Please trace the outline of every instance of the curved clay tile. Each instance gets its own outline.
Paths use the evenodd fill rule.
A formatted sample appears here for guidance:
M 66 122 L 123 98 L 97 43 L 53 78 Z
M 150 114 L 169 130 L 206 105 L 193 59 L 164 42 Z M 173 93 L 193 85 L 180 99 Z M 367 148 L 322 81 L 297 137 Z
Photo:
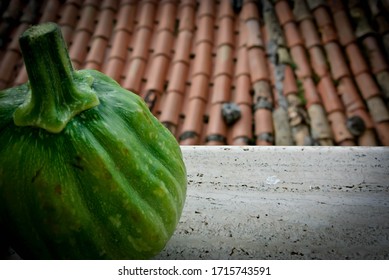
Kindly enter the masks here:
M 367 54 L 367 58 L 371 67 L 372 73 L 376 74 L 383 71 L 387 71 L 388 69 L 387 59 L 386 59 L 384 54 L 380 47 L 376 38 L 377 37 L 371 36 L 367 36 L 362 41 L 364 49 Z
M 297 27 L 296 23 L 292 21 L 288 22 L 283 26 L 287 45 L 290 49 L 291 48 L 298 45 L 303 45 L 304 43 L 303 39 L 301 37 Z
M 197 31 L 195 37 L 195 44 L 197 45 L 203 42 L 207 42 L 211 44 L 213 44 L 214 36 L 214 20 L 212 16 L 204 16 L 202 17 L 197 19 Z
M 360 96 L 355 84 L 354 84 L 353 80 L 349 77 L 343 77 L 339 82 L 337 89 L 338 93 L 339 93 L 347 112 L 352 112 L 356 110 L 365 109 L 366 109 L 366 107 L 361 96 Z
M 189 65 L 190 61 L 190 54 L 193 37 L 193 33 L 186 30 L 181 30 L 178 35 L 175 46 L 173 50 L 174 51 L 173 62 L 181 62 L 185 63 Z
M 310 10 L 305 2 L 306 1 L 296 1 L 294 2 L 293 11 L 294 17 L 297 22 L 301 22 L 307 19 L 312 20 L 312 16 L 313 17 Z
M 328 114 L 333 112 L 336 111 L 343 111 L 344 109 L 343 104 L 340 99 L 334 84 L 332 80 L 329 76 L 325 76 L 320 79 L 318 86 L 318 90 L 319 92 L 325 109 Z
M 281 25 L 282 26 L 289 22 L 293 22 L 294 20 L 294 15 L 292 10 L 289 5 L 287 1 L 283 0 L 277 2 L 274 7 L 278 18 Z
M 296 94 L 298 93 L 298 89 L 296 81 L 293 70 L 292 69 L 289 65 L 286 65 L 285 68 L 284 72 L 283 87 L 283 95 L 286 96 L 289 94 Z
M 171 68 L 171 75 L 169 81 L 167 90 L 168 92 L 172 91 L 177 92 L 184 95 L 184 94 L 186 87 L 186 83 L 189 67 L 188 69 L 188 65 L 180 61 L 174 62 Z
M 234 19 L 229 17 L 224 17 L 219 20 L 218 24 L 219 28 L 217 34 L 218 34 L 216 42 L 216 46 L 219 47 L 223 45 L 227 45 L 232 46 L 234 45 L 234 33 L 232 32 L 234 24 Z
M 255 48 L 263 48 L 264 46 L 260 25 L 259 24 L 258 19 L 250 19 L 245 22 L 246 30 L 246 34 L 245 32 L 246 38 L 246 46 L 248 49 Z
M 179 120 L 179 114 L 180 114 L 183 101 L 184 97 L 181 93 L 173 91 L 169 91 L 166 95 L 165 104 L 164 102 L 165 105 L 163 109 L 159 118 L 160 121 L 174 134 L 176 133 Z
M 377 141 L 376 135 L 375 131 L 371 129 L 366 129 L 358 138 L 358 145 L 361 146 L 378 146 L 379 144 Z
M 305 19 L 299 23 L 299 26 L 300 32 L 303 38 L 305 46 L 309 49 L 315 46 L 320 45 L 321 45 L 321 41 L 314 23 L 311 19 Z
M 82 30 L 80 31 L 76 31 L 74 35 L 73 41 L 70 47 L 69 54 L 75 69 L 80 69 L 82 65 L 87 54 L 87 47 L 89 43 L 91 37 L 91 33 L 84 31 L 86 30 Z
M 333 21 L 337 31 L 339 41 L 342 46 L 346 46 L 351 43 L 353 43 L 356 39 L 350 20 L 349 20 L 347 12 L 343 10 L 342 10 L 335 12 L 333 15 Z
M 233 126 L 232 129 L 232 145 L 247 145 L 249 144 L 249 140 L 252 139 L 252 127 L 253 117 L 252 108 L 250 105 L 246 104 L 238 104 L 238 105 L 240 109 L 241 116 L 240 117 Z
M 215 17 L 215 8 L 214 1 L 204 0 L 199 0 L 199 6 L 197 14 L 198 19 L 199 18 L 201 18 L 205 16 Z
M 231 85 L 232 81 L 230 76 L 224 75 L 219 75 L 214 78 L 214 81 L 213 92 L 211 100 L 211 104 L 228 102 L 230 100 L 231 94 Z
M 158 93 L 162 93 L 163 91 L 164 86 L 165 82 L 165 75 L 167 72 L 168 68 L 169 60 L 167 57 L 160 55 L 153 57 L 150 62 L 151 67 L 150 65 L 149 72 L 147 78 L 146 91 L 151 90 L 157 91 Z
M 227 45 L 221 45 L 217 50 L 215 65 L 214 69 L 213 74 L 215 77 L 221 75 L 226 75 L 230 77 L 232 77 L 233 73 L 233 65 L 234 67 L 233 60 L 233 49 L 231 46 Z
M 29 24 L 27 23 L 21 23 L 12 34 L 11 38 L 12 38 L 10 42 L 7 46 L 6 50 L 7 52 L 11 51 L 15 52 L 20 53 L 19 40 L 19 38 L 22 34 L 29 26 Z
M 332 24 L 328 25 L 326 25 L 324 26 L 319 28 L 319 30 L 321 34 L 321 39 L 323 44 L 327 44 L 333 41 L 338 41 L 338 36 L 337 32 Z
M 338 0 L 327 0 L 327 3 L 333 15 L 334 14 L 338 12 L 341 11 L 346 7 L 343 4 L 343 2 Z
M 200 99 L 204 100 L 204 102 L 207 102 L 208 100 L 209 83 L 209 79 L 207 76 L 203 75 L 197 75 L 192 77 L 192 84 L 189 91 L 189 99 L 199 98 Z
M 132 4 L 126 4 L 122 3 L 125 1 L 121 1 L 120 6 L 118 10 L 116 21 L 114 28 L 115 33 L 116 32 L 120 30 L 126 31 L 127 32 L 131 34 L 133 31 L 134 25 L 134 21 L 136 9 L 136 5 Z
M 312 75 L 311 69 L 307 55 L 304 47 L 299 45 L 298 45 L 296 46 L 295 46 L 290 49 L 290 53 L 293 60 L 296 65 L 296 69 L 295 71 L 296 75 L 298 78 L 302 78 L 311 77 Z
M 265 80 L 260 80 L 262 81 L 255 82 L 253 85 L 254 94 L 253 97 L 253 102 L 255 106 L 258 103 L 263 99 L 266 102 L 260 107 L 265 107 L 270 110 L 271 108 L 272 110 L 272 101 L 273 101 L 271 85 L 270 85 L 269 81 Z
M 380 140 L 381 144 L 385 146 L 389 146 L 389 122 L 382 122 L 380 123 L 376 123 L 375 125 L 379 140 Z
M 110 9 L 103 9 L 102 11 L 101 9 L 98 18 L 98 22 L 95 30 L 93 36 L 96 37 L 100 37 L 106 40 L 107 41 L 110 39 L 113 27 L 115 13 L 116 12 Z
M 117 30 L 113 35 L 111 43 L 111 48 L 109 52 L 109 59 L 115 58 L 118 59 L 122 60 L 126 60 L 128 52 L 128 45 L 130 38 L 130 34 L 129 34 L 125 31 L 121 30 Z
M 274 135 L 273 122 L 272 113 L 270 110 L 266 109 L 260 109 L 262 108 L 255 110 L 254 114 L 255 130 L 256 141 L 256 145 L 272 145 L 274 141 Z
M 364 72 L 354 77 L 364 99 L 367 100 L 373 97 L 381 95 L 380 94 L 380 90 L 378 87 L 371 74 L 367 72 Z
M 311 66 L 314 72 L 320 77 L 322 77 L 328 74 L 330 69 L 329 68 L 328 63 L 323 50 L 321 46 L 315 46 L 308 49 L 311 63 Z
M 210 109 L 208 127 L 207 125 L 206 140 L 206 144 L 209 145 L 223 145 L 227 144 L 227 126 L 223 118 L 222 113 L 222 104 L 220 103 L 216 103 L 211 105 Z
M 131 58 L 139 58 L 145 60 L 149 59 L 148 58 L 149 51 L 149 47 L 151 40 L 152 31 L 150 29 L 142 27 L 144 28 L 138 28 L 135 35 L 134 42 L 133 50 L 131 54 Z
M 171 52 L 174 38 L 172 32 L 166 29 L 163 29 L 156 32 L 155 37 L 155 42 L 156 42 L 153 52 L 154 50 L 154 55 L 163 55 L 170 59 L 171 57 Z
M 264 49 L 258 48 L 250 48 L 252 49 L 248 49 L 248 60 L 251 77 L 252 83 L 255 83 L 262 80 L 270 80 L 269 71 L 268 72 L 267 62 Z
M 176 10 L 177 8 L 175 3 L 173 2 L 160 2 L 158 8 L 158 12 L 157 17 L 156 15 L 157 21 L 158 31 L 162 30 L 166 30 L 171 32 L 172 34 L 174 31 L 175 24 L 176 18 Z
M 94 32 L 95 26 L 95 22 L 98 11 L 98 6 L 93 5 L 89 5 L 85 2 L 82 7 L 80 18 L 78 22 L 76 27 L 76 31 L 85 31 L 91 34 Z
M 240 47 L 237 51 L 237 59 L 235 67 L 235 76 L 237 77 L 241 75 L 250 75 L 249 65 L 248 64 L 247 49 L 244 47 Z
M 234 101 L 238 104 L 246 104 L 251 106 L 252 102 L 251 89 L 251 85 L 250 76 L 248 75 L 240 75 L 236 77 L 235 78 L 235 83 L 234 81 L 235 87 L 235 94 Z
M 138 20 L 137 28 L 145 28 L 151 30 L 154 28 L 154 20 L 156 11 L 156 7 L 155 3 L 146 1 L 143 1 L 139 3 L 138 8 L 140 12 L 136 14 L 140 16 L 136 19 Z
M 97 37 L 93 39 L 92 40 L 91 47 L 89 52 L 85 60 L 85 63 L 83 68 L 100 70 L 103 62 L 106 48 L 107 48 L 108 42 L 105 38 Z
M 6 88 L 11 83 L 11 79 L 16 69 L 17 62 L 20 60 L 21 56 L 18 43 L 18 39 L 23 32 L 28 28 L 28 23 L 23 23 L 18 26 L 13 35 L 12 40 L 8 46 L 5 53 L 2 58 L 0 62 L 0 89 Z
M 389 120 L 389 113 L 387 108 L 381 97 L 382 96 L 375 96 L 366 101 L 367 105 L 373 120 L 375 123 L 388 122 Z
M 320 145 L 323 146 L 333 146 L 333 137 L 331 129 L 328 122 L 327 116 L 322 105 L 320 104 L 311 104 L 307 109 L 310 117 L 312 138 Z
M 217 17 L 220 19 L 226 17 L 233 19 L 235 18 L 235 14 L 232 8 L 231 1 L 229 0 L 221 0 L 218 7 L 217 8 Z
M 111 59 L 110 57 L 104 67 L 103 72 L 110 77 L 120 83 L 121 83 L 121 78 L 122 71 L 124 67 L 125 61 L 121 59 L 116 57 L 112 57 Z
M 346 125 L 346 118 L 343 112 L 335 111 L 328 115 L 328 119 L 330 123 L 333 133 L 335 142 L 339 145 L 346 146 L 354 146 L 355 144 L 353 135 L 350 133 Z
M 109 9 L 115 12 L 116 14 L 118 7 L 118 3 L 119 5 L 120 0 L 103 0 L 103 1 L 100 6 L 101 11 L 102 10 Z
M 362 53 L 360 49 L 356 43 L 350 43 L 345 49 L 347 57 L 348 57 L 350 68 L 354 76 L 355 75 L 356 76 L 364 72 L 368 72 L 369 68 L 364 57 L 363 57 Z
M 59 24 L 61 27 L 62 34 L 65 41 L 68 45 L 71 41 L 73 36 L 73 32 L 75 28 L 77 22 L 77 18 L 80 10 L 80 7 L 73 4 L 65 3 L 64 7 L 62 7 L 62 11 L 60 21 L 59 19 Z
M 319 7 L 313 11 L 313 15 L 315 19 L 317 26 L 321 28 L 327 25 L 332 25 L 332 19 L 326 7 L 325 6 L 321 6 Z
M 178 16 L 179 20 L 178 32 L 186 31 L 193 32 L 195 27 L 195 14 L 194 3 L 189 5 L 185 5 L 181 3 L 180 7 L 179 8 L 179 12 Z
M 193 63 L 192 74 L 194 76 L 200 74 L 206 75 L 209 77 L 211 76 L 212 66 L 212 45 L 207 42 L 202 42 L 196 46 L 195 55 Z
M 60 4 L 61 6 L 60 0 L 56 0 L 52 1 L 45 1 L 45 3 L 44 10 L 43 10 L 41 18 L 39 20 L 40 23 L 52 21 L 50 22 L 53 22 L 57 20 L 57 15 L 59 10 Z
M 196 145 L 200 143 L 200 136 L 202 132 L 204 115 L 205 110 L 206 106 L 206 102 L 199 98 L 194 98 L 189 100 L 184 123 L 182 129 L 182 133 L 180 136 L 180 145 Z
M 1 61 L 0 68 L 0 90 L 7 88 L 11 78 L 14 72 L 15 68 L 16 61 L 18 61 L 21 57 L 20 53 L 13 51 L 7 51 Z
M 311 77 L 307 77 L 307 78 L 302 79 L 302 81 L 304 92 L 304 96 L 306 100 L 307 104 L 307 108 L 314 104 L 322 104 L 321 99 L 317 90 L 314 82 L 312 78 Z
M 141 90 L 142 81 L 143 73 L 145 72 L 146 68 L 146 61 L 140 58 L 133 58 L 135 59 L 131 59 L 127 67 L 124 72 L 126 75 L 122 83 L 122 86 L 127 89 L 134 92 L 139 93 Z
M 330 64 L 330 68 L 332 76 L 333 79 L 338 80 L 343 77 L 346 76 L 350 76 L 350 72 L 348 68 L 348 66 L 344 57 L 341 49 L 338 43 L 336 42 L 330 42 L 324 45 L 324 47 Z

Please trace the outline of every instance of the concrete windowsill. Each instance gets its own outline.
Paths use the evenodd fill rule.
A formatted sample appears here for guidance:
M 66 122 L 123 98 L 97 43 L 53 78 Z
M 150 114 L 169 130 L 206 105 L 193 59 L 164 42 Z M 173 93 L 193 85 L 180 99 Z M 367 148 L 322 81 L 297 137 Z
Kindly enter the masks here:
M 389 259 L 389 149 L 384 147 L 245 147 L 226 146 L 220 147 L 197 146 L 183 146 L 182 150 L 187 168 L 188 178 L 187 199 L 180 222 L 174 236 L 156 259 Z

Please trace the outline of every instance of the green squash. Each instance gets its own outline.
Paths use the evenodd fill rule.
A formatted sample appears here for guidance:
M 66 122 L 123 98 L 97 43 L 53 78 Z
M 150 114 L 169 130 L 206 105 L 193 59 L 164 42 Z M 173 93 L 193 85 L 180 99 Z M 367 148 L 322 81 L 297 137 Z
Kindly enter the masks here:
M 187 180 L 185 167 L 179 145 L 173 135 L 152 115 L 144 102 L 139 96 L 124 89 L 112 79 L 97 71 L 91 70 L 74 71 L 59 27 L 52 22 L 30 27 L 20 38 L 20 44 L 30 82 L 0 92 L 0 220 L 11 245 L 22 258 L 29 259 L 145 259 L 153 257 L 161 251 L 173 234 L 179 220 L 185 200 Z

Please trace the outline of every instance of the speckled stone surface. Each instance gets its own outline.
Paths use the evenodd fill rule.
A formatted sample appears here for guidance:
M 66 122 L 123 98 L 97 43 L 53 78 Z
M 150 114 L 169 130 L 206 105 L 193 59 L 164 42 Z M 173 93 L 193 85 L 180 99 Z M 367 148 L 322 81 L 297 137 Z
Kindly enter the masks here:
M 389 259 L 389 149 L 355 147 L 351 148 L 317 147 L 209 147 L 182 147 L 188 173 L 188 196 L 181 220 L 175 234 L 157 259 Z
M 181 219 L 174 235 L 165 248 L 155 259 L 271 259 L 389 259 L 389 149 L 380 147 L 367 148 L 361 147 L 295 147 L 183 146 L 182 149 L 188 175 L 188 189 L 186 202 Z M 18 259 L 18 255 L 12 254 L 9 259 Z

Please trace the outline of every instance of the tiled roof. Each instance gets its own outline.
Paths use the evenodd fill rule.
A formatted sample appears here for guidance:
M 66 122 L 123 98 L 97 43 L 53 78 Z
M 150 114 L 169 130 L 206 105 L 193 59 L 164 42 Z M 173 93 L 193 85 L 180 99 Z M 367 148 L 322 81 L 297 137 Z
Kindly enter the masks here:
M 26 82 L 27 78 L 18 44 L 18 36 L 32 24 L 54 20 L 60 25 L 69 48 L 70 57 L 76 69 L 87 68 L 100 70 L 119 82 L 122 86 L 142 96 L 155 116 L 170 129 L 182 145 L 384 145 L 389 146 L 389 19 L 385 16 L 389 11 L 389 0 L 366 1 L 314 0 L 279 1 L 185 0 L 145 0 L 141 1 L 121 0 L 52 0 L 40 1 L 12 0 L 0 2 L 0 90 Z

